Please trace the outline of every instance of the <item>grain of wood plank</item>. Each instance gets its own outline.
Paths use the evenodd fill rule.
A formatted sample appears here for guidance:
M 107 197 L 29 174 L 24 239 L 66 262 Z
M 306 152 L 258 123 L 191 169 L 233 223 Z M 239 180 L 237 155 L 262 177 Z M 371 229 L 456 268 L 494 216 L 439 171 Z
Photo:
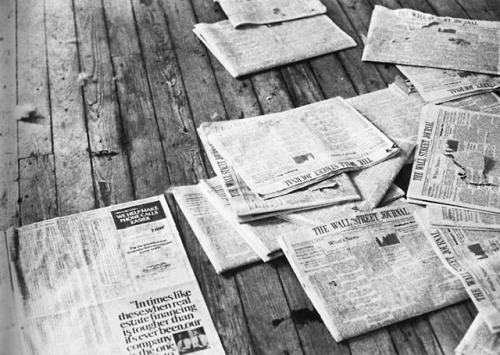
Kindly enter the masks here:
M 118 105 L 113 68 L 107 37 L 106 27 L 101 0 L 80 0 L 75 2 L 75 14 L 81 72 L 79 78 L 84 94 L 84 103 L 90 147 L 96 195 L 97 207 L 102 207 L 131 200 L 134 196 L 127 153 L 124 144 L 124 134 Z
M 425 316 L 421 316 L 389 326 L 389 331 L 394 345 L 397 350 L 399 355 L 417 355 L 421 354 L 436 355 L 443 355 L 442 351 L 430 325 L 429 322 Z
M 469 1 L 459 0 L 455 0 L 462 8 L 465 12 L 471 19 L 475 19 L 491 21 L 499 21 L 500 17 L 500 13 L 497 14 L 494 10 L 494 6 L 491 6 L 487 0 L 479 0 Z M 496 7 L 497 9 L 500 8 L 500 2 Z
M 388 332 L 385 328 L 353 338 L 348 341 L 350 350 L 352 354 L 381 355 L 394 355 L 398 354 L 397 350 L 395 349 Z
M 88 149 L 89 149 L 82 97 L 82 91 L 78 82 L 79 68 L 73 8 L 71 0 L 45 0 L 47 39 L 47 50 L 50 84 L 49 82 L 52 115 L 55 165 L 57 180 L 57 192 L 59 210 L 67 213 L 75 213 L 95 208 L 95 203 L 91 166 Z M 78 185 L 78 189 L 73 188 Z
M 19 151 L 18 156 L 22 158 L 35 154 L 48 154 L 53 152 L 51 129 L 51 118 L 49 98 L 46 39 L 44 1 L 36 0 L 17 1 L 17 80 L 18 84 L 17 91 L 17 104 L 28 109 L 36 110 L 30 120 L 19 122 Z
M 207 53 L 206 49 L 192 31 L 196 22 L 190 1 L 184 0 L 161 1 L 162 8 L 167 20 L 184 82 L 193 116 L 194 121 L 197 127 L 202 122 L 213 120 L 225 120 L 227 117 L 219 90 Z
M 251 80 L 263 114 L 281 112 L 293 108 L 293 103 L 290 96 L 286 90 L 286 86 L 280 71 L 272 70 L 251 76 Z
M 16 54 L 15 31 L 16 9 L 14 0 L 7 0 L 2 3 L 0 13 L 0 230 L 4 230 L 13 225 L 18 225 L 18 185 L 17 180 L 18 176 L 17 149 L 17 122 L 14 117 L 14 113 L 16 100 Z
M 320 101 L 324 99 L 324 95 L 312 71 L 308 65 L 304 63 L 299 63 L 282 68 L 281 71 L 287 88 L 293 102 L 296 107 L 305 105 Z
M 156 119 L 142 57 L 138 55 L 113 58 L 114 67 L 118 78 L 117 82 L 121 112 L 126 138 L 127 151 L 129 156 L 136 198 L 143 198 L 163 193 L 169 186 L 166 164 L 160 139 L 160 134 Z
M 19 159 L 19 166 L 20 212 L 21 225 L 25 225 L 56 217 L 58 215 L 56 185 L 54 155 L 43 155 Z
M 350 79 L 337 55 L 333 54 L 314 58 L 309 62 L 314 72 L 316 79 L 320 86 L 325 97 L 328 98 L 332 98 L 337 96 L 341 96 L 344 98 L 352 97 L 357 95 L 356 91 Z

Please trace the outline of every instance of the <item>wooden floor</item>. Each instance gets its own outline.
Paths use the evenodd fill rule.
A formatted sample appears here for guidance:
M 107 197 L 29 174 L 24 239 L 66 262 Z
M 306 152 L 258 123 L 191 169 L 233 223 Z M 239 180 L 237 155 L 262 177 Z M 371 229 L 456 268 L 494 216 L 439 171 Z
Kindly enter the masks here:
M 378 3 L 391 8 L 407 7 L 435 14 L 477 19 L 500 20 L 500 6 L 490 0 L 323 0 L 333 21 L 356 40 L 358 47 L 237 80 L 233 79 L 191 32 L 195 23 L 221 21 L 225 15 L 212 0 L 16 0 L 1 0 L 0 9 L 0 93 L 0 182 L 0 227 L 4 228 L 163 193 L 171 186 L 197 183 L 198 179 L 213 175 L 194 129 L 204 121 L 235 119 L 281 111 L 340 95 L 346 98 L 384 88 L 399 73 L 393 65 L 364 63 L 360 60 L 373 6 Z M 340 354 L 344 355 L 405 354 L 451 354 L 477 313 L 469 301 L 425 315 L 340 343 L 334 341 L 303 291 L 286 260 L 281 258 L 271 263 L 254 265 L 222 277 L 216 274 L 179 209 L 170 196 L 169 202 L 193 267 L 227 354 Z M 25 111 L 33 111 L 27 120 L 16 121 L 15 103 Z

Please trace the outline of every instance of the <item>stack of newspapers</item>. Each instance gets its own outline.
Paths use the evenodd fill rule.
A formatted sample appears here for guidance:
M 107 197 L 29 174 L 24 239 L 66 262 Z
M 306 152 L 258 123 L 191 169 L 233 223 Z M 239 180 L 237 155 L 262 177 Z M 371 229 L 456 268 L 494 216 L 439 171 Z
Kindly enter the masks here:
M 229 19 L 213 24 L 201 23 L 196 25 L 193 31 L 229 72 L 233 77 L 237 77 L 313 57 L 356 46 L 355 41 L 335 24 L 326 14 L 326 7 L 318 0 L 257 0 L 249 1 L 217 0 Z
M 435 16 L 407 9 L 391 10 L 378 6 L 374 10 L 363 55 L 363 60 L 398 64 L 399 69 L 427 103 L 421 110 L 413 167 L 407 197 L 409 202 L 426 206 L 416 212 L 416 218 L 443 264 L 460 279 L 479 312 L 477 318 L 456 350 L 458 355 L 500 354 L 500 158 L 498 149 L 500 145 L 500 113 L 497 96 L 488 92 L 500 87 L 500 45 L 498 41 L 500 34 L 500 23 Z M 460 105 L 467 99 L 471 105 Z

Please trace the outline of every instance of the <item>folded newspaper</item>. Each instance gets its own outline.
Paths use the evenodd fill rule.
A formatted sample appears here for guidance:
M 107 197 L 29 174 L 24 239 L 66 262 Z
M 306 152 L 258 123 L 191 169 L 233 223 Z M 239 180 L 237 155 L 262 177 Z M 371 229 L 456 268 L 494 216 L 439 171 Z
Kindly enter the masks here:
M 418 145 L 413 166 L 408 193 L 408 198 L 418 203 L 428 204 L 432 202 L 496 213 L 500 212 L 500 165 L 497 161 L 498 157 L 495 147 L 500 146 L 500 115 L 489 114 L 433 105 L 427 105 L 422 111 L 422 117 L 419 130 Z
M 497 232 L 447 228 L 440 228 L 430 229 L 426 210 L 419 210 L 416 215 L 417 220 L 424 230 L 435 251 L 444 265 L 454 274 L 459 277 L 482 318 L 492 333 L 500 333 L 500 281 L 498 277 L 500 270 L 500 236 Z
M 202 23 L 196 24 L 193 31 L 229 72 L 233 77 L 237 77 L 329 53 L 356 46 L 356 42 L 325 15 L 320 15 L 269 25 L 250 26 L 239 29 L 235 29 L 229 21 L 223 21 L 212 24 Z
M 281 237 L 279 241 L 287 258 L 313 304 L 336 341 L 356 336 L 363 333 L 458 302 L 467 298 L 467 294 L 457 278 L 443 266 L 413 216 L 414 207 L 408 204 L 401 204 L 394 207 L 380 208 L 368 213 L 351 214 L 323 225 L 309 228 L 304 232 L 290 235 L 285 238 Z
M 440 103 L 481 93 L 491 91 L 500 87 L 500 77 L 498 76 L 446 69 L 430 68 L 414 66 L 398 65 L 397 67 L 414 86 L 425 101 L 431 103 Z
M 288 194 L 265 200 L 254 193 L 232 167 L 217 151 L 208 141 L 203 131 L 199 130 L 199 135 L 211 164 L 214 170 L 221 180 L 232 210 L 240 222 L 245 222 L 282 214 L 350 201 L 360 200 L 360 196 L 355 186 L 347 174 L 343 173 Z M 210 127 L 211 132 L 219 132 L 229 128 L 236 127 L 246 122 L 242 120 L 211 122 Z
M 500 44 L 498 40 L 500 33 L 500 22 L 473 20 L 436 16 L 409 9 L 390 10 L 382 6 L 377 5 L 373 12 L 364 50 L 362 60 L 427 67 L 431 67 L 489 74 L 500 74 Z
M 357 170 L 372 166 L 398 153 L 400 149 L 368 120 L 354 109 L 342 99 L 337 97 L 283 112 L 250 118 L 243 119 L 244 124 L 221 131 L 211 131 L 211 123 L 204 123 L 199 127 L 200 135 L 204 134 L 207 139 L 228 162 L 242 178 L 252 191 L 264 198 L 277 197 L 307 186 L 343 172 Z
M 157 353 L 175 355 L 194 351 L 198 354 L 225 354 L 164 197 L 158 196 L 37 223 L 8 231 L 8 244 L 16 311 L 21 345 L 16 354 L 83 354 L 121 355 Z
M 491 333 L 487 326 L 479 314 L 474 320 L 456 349 L 455 350 L 455 355 L 496 355 L 500 354 L 500 334 Z
M 230 22 L 235 28 L 243 25 L 258 24 L 267 24 L 293 20 L 305 17 L 313 16 L 326 13 L 326 7 L 318 0 L 254 0 L 250 1 L 246 0 L 214 0 L 222 7 Z
M 427 209 L 429 217 L 429 223 L 432 228 L 452 228 L 478 230 L 489 230 L 500 231 L 500 214 L 496 213 L 491 213 L 468 209 L 452 207 L 440 205 L 428 205 Z

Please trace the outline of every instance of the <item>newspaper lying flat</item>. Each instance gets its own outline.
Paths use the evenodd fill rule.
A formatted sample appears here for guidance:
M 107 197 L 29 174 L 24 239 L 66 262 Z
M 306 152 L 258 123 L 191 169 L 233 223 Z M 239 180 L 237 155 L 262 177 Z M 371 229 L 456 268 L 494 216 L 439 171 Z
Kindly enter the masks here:
M 9 268 L 9 263 L 5 232 L 0 231 L 0 316 L 0 355 L 9 355 L 18 354 L 20 348 L 19 337 L 15 312 L 14 299 L 12 291 L 12 285 Z
M 202 123 L 199 129 L 223 157 L 229 162 L 250 188 L 264 198 L 276 197 L 291 192 L 345 171 L 359 170 L 376 164 L 398 153 L 400 149 L 368 120 L 354 109 L 342 99 L 337 97 L 283 112 L 251 118 L 243 119 L 244 124 L 217 132 L 211 132 L 211 123 Z
M 500 44 L 498 40 L 500 36 L 500 22 L 472 20 L 436 16 L 409 9 L 390 10 L 382 6 L 375 6 L 372 16 L 363 55 L 362 60 L 427 67 L 432 67 L 490 74 L 500 74 Z
M 414 218 L 413 213 L 415 207 L 407 204 L 377 209 L 368 213 L 346 215 L 341 219 L 331 221 L 327 224 L 309 228 L 304 232 L 280 238 L 280 242 L 287 258 L 313 304 L 336 341 L 340 341 L 412 317 L 461 301 L 468 296 L 459 280 L 442 265 Z
M 180 186 L 172 188 L 172 192 L 176 200 L 217 273 L 219 273 L 245 265 L 256 262 L 261 260 L 242 235 L 242 231 L 236 219 L 229 213 L 227 213 L 209 199 L 206 192 L 198 185 L 193 185 L 189 186 Z
M 161 353 L 175 355 L 194 351 L 198 354 L 225 354 L 177 231 L 164 197 L 159 196 L 29 225 L 20 228 L 9 236 L 9 252 L 17 314 L 20 327 L 22 347 L 16 354 L 86 355 L 133 354 Z
M 496 114 L 500 114 L 500 97 L 496 94 L 491 92 L 489 93 L 484 93 L 466 97 L 458 99 L 453 101 L 449 101 L 442 104 L 444 106 L 457 108 L 474 111 Z
M 229 21 L 223 21 L 213 24 L 200 23 L 195 25 L 194 32 L 229 72 L 233 77 L 237 77 L 329 53 L 356 46 L 356 42 L 325 15 L 319 15 L 271 25 L 250 26 L 242 29 L 235 29 Z
M 426 210 L 420 210 L 416 215 L 418 221 L 424 228 L 430 242 L 443 264 L 461 280 L 469 295 L 491 332 L 495 333 L 500 332 L 500 281 L 498 277 L 500 270 L 500 235 L 496 232 L 448 228 L 430 229 Z
M 500 214 L 484 212 L 474 210 L 436 205 L 428 205 L 427 208 L 429 216 L 429 223 L 432 228 L 453 228 L 479 230 L 493 230 L 500 231 Z
M 455 350 L 455 355 L 496 355 L 500 354 L 500 334 L 491 333 L 487 326 L 479 314 L 474 320 L 456 349 Z
M 500 87 L 500 77 L 491 75 L 481 74 L 470 72 L 433 68 L 420 67 L 414 66 L 398 65 L 397 67 L 412 83 L 426 102 L 435 103 L 440 103 L 484 92 L 491 91 Z
M 292 20 L 326 13 L 326 7 L 318 0 L 254 0 L 250 1 L 246 0 L 215 0 L 222 7 L 230 22 L 235 28 L 247 24 L 267 24 Z
M 433 202 L 474 209 L 490 212 L 500 212 L 500 165 L 496 162 L 498 158 L 496 148 L 500 143 L 500 115 L 496 115 L 433 105 L 423 107 L 419 133 L 418 144 L 407 197 L 415 202 L 426 203 Z
M 343 173 L 289 194 L 265 200 L 260 197 L 250 189 L 233 168 L 217 151 L 208 141 L 203 131 L 199 130 L 199 135 L 211 164 L 216 174 L 220 177 L 232 210 L 236 214 L 238 221 L 244 222 L 277 215 L 287 212 L 302 210 L 350 201 L 360 200 L 359 193 L 347 174 Z M 244 120 L 232 120 L 215 122 L 210 125 L 211 132 L 218 132 L 244 124 Z

